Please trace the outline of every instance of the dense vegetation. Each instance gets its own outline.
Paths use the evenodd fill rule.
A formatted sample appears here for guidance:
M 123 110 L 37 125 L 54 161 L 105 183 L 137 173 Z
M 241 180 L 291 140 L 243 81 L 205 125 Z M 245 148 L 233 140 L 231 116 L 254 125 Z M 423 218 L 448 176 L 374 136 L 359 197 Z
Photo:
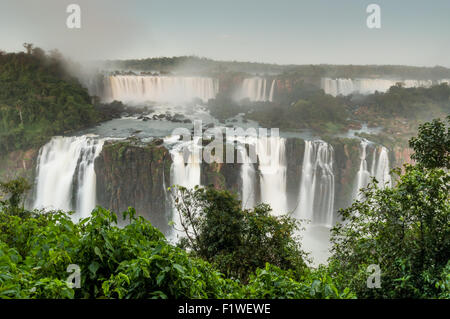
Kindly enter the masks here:
M 57 51 L 53 51 L 46 55 L 44 51 L 38 48 L 26 43 L 27 52 L 5 54 L 0 51 L 0 153 L 6 153 L 10 151 L 42 144 L 51 136 L 91 125 L 97 121 L 98 116 L 87 90 L 81 86 L 77 80 L 69 75 L 65 70 L 62 57 Z
M 190 190 L 180 187 L 173 189 L 186 237 L 179 248 L 171 245 L 159 231 L 130 208 L 122 215 L 129 223 L 123 228 L 117 227 L 117 215 L 97 206 L 91 216 L 76 223 L 65 212 L 28 212 L 21 206 L 21 196 L 28 186 L 21 180 L 0 184 L 0 188 L 10 196 L 0 202 L 0 298 L 355 298 L 450 298 L 450 175 L 448 171 L 448 128 L 440 119 L 420 126 L 418 137 L 410 141 L 418 164 L 406 166 L 403 174 L 397 171 L 398 178 L 395 187 L 381 189 L 374 180 L 364 191 L 364 197 L 348 208 L 340 211 L 343 221 L 332 229 L 333 253 L 327 266 L 321 266 L 315 269 L 307 267 L 307 259 L 295 237 L 296 222 L 288 217 L 274 217 L 268 214 L 269 206 L 261 205 L 251 210 L 241 210 L 239 201 L 230 192 L 207 188 L 197 188 Z M 80 269 L 79 289 L 66 283 L 68 266 L 73 264 Z M 371 264 L 380 268 L 380 284 L 377 289 L 367 287 Z M 431 161 L 428 152 L 439 155 L 439 161 Z M 446 139 L 444 145 L 439 141 L 444 135 Z
M 182 246 L 191 250 L 196 255 L 214 264 L 218 269 L 229 277 L 238 278 L 242 281 L 246 282 L 252 273 L 258 268 L 263 268 L 266 262 L 285 270 L 292 270 L 299 275 L 303 274 L 306 270 L 306 254 L 302 251 L 298 240 L 296 240 L 295 235 L 300 226 L 294 219 L 287 216 L 275 217 L 270 214 L 271 210 L 270 206 L 263 204 L 257 206 L 250 210 L 241 210 L 241 202 L 237 196 L 226 191 L 217 190 L 211 187 L 190 189 L 178 186 L 173 191 L 175 206 L 180 215 L 181 229 L 186 236 L 181 242 Z
M 416 88 L 404 88 L 399 85 L 393 86 L 385 93 L 377 93 L 367 96 L 361 103 L 369 107 L 372 112 L 372 117 L 375 113 L 379 117 L 399 116 L 410 119 L 427 118 L 434 115 L 435 116 L 441 113 L 446 114 L 450 114 L 450 88 L 446 82 L 442 84 L 433 86 L 429 88 L 418 87 Z
M 247 285 L 235 279 L 227 278 L 208 262 L 192 256 L 183 249 L 170 245 L 159 231 L 141 217 L 135 218 L 135 212 L 131 207 L 123 216 L 129 220 L 129 224 L 123 228 L 117 228 L 117 215 L 99 207 L 94 210 L 89 218 L 74 223 L 66 213 L 58 211 L 46 213 L 30 212 L 12 206 L 12 202 L 6 201 L 0 204 L 0 298 L 350 298 L 355 296 L 347 289 L 340 291 L 323 269 L 305 272 L 301 280 L 295 281 L 290 270 L 283 270 L 268 263 L 250 276 Z M 69 274 L 66 270 L 75 263 L 80 269 L 80 284 L 78 288 L 66 283 Z

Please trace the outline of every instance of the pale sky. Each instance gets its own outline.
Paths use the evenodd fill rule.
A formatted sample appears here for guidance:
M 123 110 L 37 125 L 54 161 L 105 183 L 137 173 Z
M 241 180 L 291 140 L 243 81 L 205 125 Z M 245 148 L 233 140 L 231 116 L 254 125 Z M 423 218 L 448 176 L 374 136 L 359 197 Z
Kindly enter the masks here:
M 120 59 L 165 56 L 194 55 L 215 59 L 288 64 L 396 64 L 426 66 L 440 65 L 450 67 L 450 0 L 421 1 L 417 0 L 380 0 L 374 1 L 352 0 L 312 0 L 308 1 L 294 0 L 219 0 L 129 0 L 125 1 L 103 0 L 0 0 L 0 49 L 7 51 L 22 51 L 22 42 L 31 42 L 47 50 L 55 48 L 77 60 L 94 59 Z M 66 24 L 66 6 L 72 3 L 81 5 L 81 29 L 67 29 Z M 381 6 L 381 29 L 369 29 L 366 24 L 367 15 L 366 8 L 371 2 Z

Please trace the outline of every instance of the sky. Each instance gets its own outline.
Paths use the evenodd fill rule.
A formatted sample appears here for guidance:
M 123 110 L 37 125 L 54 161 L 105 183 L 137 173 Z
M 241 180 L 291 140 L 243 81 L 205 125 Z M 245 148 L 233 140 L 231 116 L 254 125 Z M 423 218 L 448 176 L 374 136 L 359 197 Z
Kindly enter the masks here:
M 220 60 L 230 60 L 285 64 L 394 64 L 424 66 L 442 65 L 450 68 L 450 0 L 421 1 L 417 0 L 312 0 L 308 1 L 296 0 L 219 0 L 129 0 L 125 1 L 105 0 L 0 0 L 0 49 L 9 52 L 23 50 L 22 44 L 27 41 L 47 50 L 56 48 L 77 61 L 108 59 L 123 59 L 167 56 L 194 55 Z M 66 21 L 69 14 L 65 10 L 69 4 L 78 4 L 81 9 L 81 29 L 67 29 Z M 370 3 L 378 4 L 381 9 L 381 29 L 369 29 L 365 21 L 370 14 L 365 11 Z

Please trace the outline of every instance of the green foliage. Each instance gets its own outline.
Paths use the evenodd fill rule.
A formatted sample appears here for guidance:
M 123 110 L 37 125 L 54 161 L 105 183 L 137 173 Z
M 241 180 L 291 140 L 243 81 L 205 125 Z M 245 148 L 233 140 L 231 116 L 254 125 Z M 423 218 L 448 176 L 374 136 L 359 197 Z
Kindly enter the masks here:
M 0 182 L 0 191 L 9 195 L 8 203 L 12 209 L 17 213 L 19 210 L 19 205 L 23 200 L 23 196 L 31 187 L 27 180 L 23 178 L 20 178 L 6 182 Z
M 247 287 L 236 280 L 228 279 L 208 262 L 191 256 L 180 248 L 170 245 L 159 231 L 141 217 L 136 218 L 134 209 L 130 208 L 124 215 L 131 222 L 123 228 L 118 228 L 116 215 L 100 207 L 95 208 L 90 217 L 74 223 L 68 214 L 59 211 L 46 213 L 40 212 L 29 212 L 20 216 L 11 213 L 9 206 L 0 206 L 0 298 L 183 298 L 268 298 L 268 292 L 273 291 L 273 298 L 289 298 L 294 296 L 289 290 L 301 287 L 302 294 L 295 291 L 296 297 L 313 298 L 334 298 L 351 297 L 347 290 L 340 292 L 334 289 L 334 285 L 330 279 L 318 283 L 307 273 L 303 284 L 292 279 L 299 276 L 292 271 L 284 271 L 274 266 L 267 265 L 265 270 L 258 270 Z M 71 286 L 65 281 L 68 276 L 67 267 L 70 263 L 78 265 L 81 270 L 81 285 L 79 289 Z M 269 272 L 276 280 L 275 287 L 281 286 L 274 291 L 272 282 L 268 281 L 265 271 Z
M 266 263 L 265 269 L 257 269 L 255 274 L 250 277 L 249 283 L 246 287 L 245 293 L 253 298 L 270 299 L 351 299 L 356 297 L 348 288 L 340 289 L 335 284 L 333 279 L 328 275 L 325 267 L 320 267 L 318 270 L 310 271 L 298 281 L 294 279 L 295 277 L 291 270 L 284 271 L 277 267 Z
M 0 153 L 42 144 L 53 135 L 80 128 L 95 123 L 97 119 L 97 113 L 92 104 L 87 90 L 80 85 L 76 79 L 70 76 L 64 69 L 60 54 L 55 51 L 47 55 L 42 50 L 31 46 L 27 47 L 28 53 L 12 53 L 8 54 L 0 53 Z
M 446 82 L 442 84 L 433 86 L 429 88 L 420 87 L 412 88 L 405 88 L 400 85 L 393 86 L 385 93 L 377 93 L 367 96 L 361 103 L 370 107 L 374 110 L 376 115 L 387 118 L 391 116 L 399 116 L 410 119 L 424 118 L 428 119 L 431 114 L 438 114 L 443 113 L 448 114 L 450 111 L 450 88 Z
M 295 237 L 295 233 L 298 229 L 298 224 L 291 218 L 287 216 L 276 217 L 270 214 L 271 210 L 270 206 L 263 204 L 257 206 L 252 210 L 241 210 L 241 203 L 234 194 L 224 190 L 217 190 L 212 187 L 204 188 L 196 187 L 192 190 L 178 186 L 172 189 L 176 208 L 180 216 L 181 225 L 186 236 L 184 244 L 198 256 L 216 265 L 218 269 L 228 276 L 247 281 L 249 275 L 259 267 L 263 267 L 268 262 L 283 269 L 292 269 L 299 274 L 306 268 L 305 260 L 306 256 Z
M 431 122 L 423 123 L 425 124 L 419 126 L 418 136 L 413 138 L 409 142 L 410 146 L 414 149 L 415 153 L 411 157 L 426 168 L 445 168 L 450 169 L 450 115 L 447 118 L 447 125 L 439 119 L 435 119 Z
M 302 129 L 309 128 L 321 133 L 335 133 L 343 129 L 347 122 L 349 102 L 346 98 L 327 95 L 321 90 L 306 90 L 301 87 L 295 89 L 302 93 L 300 99 L 295 99 L 296 103 L 290 103 L 288 100 L 281 104 L 265 103 L 261 103 L 248 114 L 247 118 L 257 121 L 262 125 L 266 127 L 277 127 L 285 129 Z M 298 91 L 293 91 L 292 95 Z M 288 96 L 286 99 L 293 98 Z
M 441 291 L 449 286 L 437 284 L 436 279 L 441 277 L 442 272 L 449 260 L 450 242 L 450 174 L 440 169 L 424 169 L 412 166 L 406 166 L 406 172 L 400 178 L 396 186 L 392 188 L 380 189 L 374 182 L 364 190 L 364 200 L 354 202 L 352 206 L 340 212 L 345 221 L 332 229 L 333 255 L 331 260 L 335 273 L 341 274 L 349 287 L 357 293 L 358 297 L 409 298 L 432 298 L 449 291 Z M 365 280 L 368 276 L 367 267 L 371 264 L 378 264 L 381 269 L 381 289 L 367 289 Z

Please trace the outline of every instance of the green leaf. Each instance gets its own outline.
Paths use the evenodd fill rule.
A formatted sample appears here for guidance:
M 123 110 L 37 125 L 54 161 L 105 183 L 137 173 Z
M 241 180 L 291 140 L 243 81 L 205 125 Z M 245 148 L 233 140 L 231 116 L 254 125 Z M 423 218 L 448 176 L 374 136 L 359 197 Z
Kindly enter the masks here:
M 93 275 L 96 275 L 96 273 L 100 266 L 100 264 L 94 261 L 94 262 L 91 263 L 88 267 L 88 268 Z
M 99 248 L 96 246 L 95 245 L 94 250 L 95 254 L 103 261 L 103 257 L 101 252 Z

